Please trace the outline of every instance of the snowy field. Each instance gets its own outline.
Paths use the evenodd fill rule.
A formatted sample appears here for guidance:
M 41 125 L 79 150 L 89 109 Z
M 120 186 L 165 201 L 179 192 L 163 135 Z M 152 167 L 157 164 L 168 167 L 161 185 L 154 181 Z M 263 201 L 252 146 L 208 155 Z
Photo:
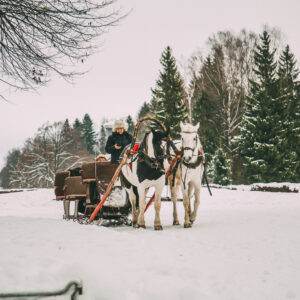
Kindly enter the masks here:
M 78 299 L 126 299 L 130 300 L 143 299 L 176 299 L 267 300 L 300 299 L 300 193 L 288 193 L 252 192 L 246 190 L 212 189 L 213 197 L 209 196 L 206 187 L 201 192 L 201 202 L 198 217 L 192 228 L 186 229 L 172 226 L 172 203 L 163 202 L 161 212 L 163 231 L 153 231 L 154 210 L 153 205 L 146 213 L 146 229 L 134 229 L 130 227 L 102 227 L 94 225 L 81 225 L 75 222 L 62 220 L 62 203 L 54 200 L 53 190 L 39 190 L 5 194 L 0 194 L 0 293 L 27 291 L 51 291 L 62 288 L 71 280 L 81 281 L 83 285 L 83 295 Z M 182 202 L 178 202 L 181 225 L 183 223 L 183 211 Z M 70 299 L 65 296 L 54 299 Z

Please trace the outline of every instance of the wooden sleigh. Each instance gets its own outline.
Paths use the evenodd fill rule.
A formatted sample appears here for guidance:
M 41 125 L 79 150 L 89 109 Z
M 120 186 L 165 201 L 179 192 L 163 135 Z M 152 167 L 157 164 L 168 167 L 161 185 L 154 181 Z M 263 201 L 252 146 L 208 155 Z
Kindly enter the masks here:
M 70 176 L 72 172 L 57 172 L 55 176 L 55 184 L 54 189 L 57 201 L 62 201 L 63 203 L 64 212 L 63 219 L 70 219 L 83 220 L 89 218 L 105 192 L 119 164 L 113 164 L 106 161 L 102 161 L 100 162 L 91 162 L 83 164 L 80 169 L 79 176 Z M 105 203 L 97 215 L 96 220 L 117 220 L 126 219 L 130 211 L 130 203 L 126 193 L 119 180 L 115 184 L 110 194 Z M 69 212 L 74 205 L 73 213 Z

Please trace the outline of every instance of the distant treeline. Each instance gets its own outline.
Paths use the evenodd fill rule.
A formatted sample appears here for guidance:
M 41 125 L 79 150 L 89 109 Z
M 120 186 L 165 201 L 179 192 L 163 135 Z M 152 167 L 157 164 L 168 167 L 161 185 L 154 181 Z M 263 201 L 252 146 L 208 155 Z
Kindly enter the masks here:
M 236 35 L 228 31 L 220 32 L 210 37 L 208 41 L 209 48 L 206 57 L 199 53 L 194 54 L 184 66 L 184 79 L 177 66 L 170 47 L 165 48 L 161 58 L 162 70 L 152 92 L 153 97 L 150 102 L 145 102 L 139 112 L 139 118 L 150 113 L 158 118 L 171 128 L 172 135 L 178 138 L 179 126 L 179 120 L 188 120 L 194 123 L 200 122 L 200 137 L 206 154 L 207 170 L 212 181 L 219 184 L 265 182 L 300 182 L 300 85 L 298 79 L 299 72 L 296 60 L 289 46 L 282 44 L 279 31 L 274 29 L 266 29 L 260 35 L 244 30 Z
M 170 128 L 172 138 L 180 138 L 179 121 L 187 121 L 200 124 L 199 135 L 205 151 L 208 175 L 211 181 L 218 184 L 265 182 L 300 182 L 300 85 L 298 79 L 299 72 L 296 60 L 288 45 L 282 45 L 279 32 L 273 29 L 267 29 L 260 35 L 242 30 L 238 35 L 227 31 L 216 33 L 208 39 L 208 54 L 204 56 L 200 53 L 195 53 L 184 65 L 185 73 L 181 72 L 169 46 L 163 51 L 160 61 L 162 68 L 152 92 L 152 99 L 146 99 L 138 112 L 137 119 L 150 115 L 159 119 Z M 86 114 L 82 121 L 76 120 L 71 127 L 68 121 L 42 126 L 35 137 L 27 140 L 23 148 L 11 150 L 8 154 L 5 167 L 1 170 L 2 186 L 7 187 L 50 187 L 53 183 L 53 178 L 56 171 L 73 167 L 79 164 L 84 160 L 93 158 L 96 144 L 100 146 L 100 152 L 104 153 L 104 148 L 107 137 L 102 124 L 100 136 L 94 132 L 92 119 Z M 135 121 L 128 115 L 127 120 L 129 130 L 133 130 Z M 140 134 L 144 133 L 146 124 L 142 124 Z
M 90 118 L 89 114 L 85 114 L 81 122 L 77 117 L 71 126 L 68 119 L 63 122 L 57 122 L 53 124 L 46 124 L 39 128 L 34 137 L 27 139 L 22 149 L 14 149 L 9 152 L 6 158 L 6 163 L 0 174 L 3 187 L 8 188 L 49 187 L 53 187 L 53 181 L 56 172 L 71 169 L 79 166 L 84 162 L 93 160 L 99 153 L 105 154 L 105 149 L 106 138 L 103 124 L 101 127 L 102 136 L 95 132 L 94 123 Z M 133 124 L 131 116 L 127 116 L 127 123 L 129 131 L 133 129 Z

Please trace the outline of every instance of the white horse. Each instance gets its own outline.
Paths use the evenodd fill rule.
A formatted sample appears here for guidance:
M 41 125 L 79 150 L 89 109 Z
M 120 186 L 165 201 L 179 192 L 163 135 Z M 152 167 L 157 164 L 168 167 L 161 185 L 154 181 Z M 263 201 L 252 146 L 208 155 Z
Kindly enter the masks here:
M 169 182 L 171 189 L 171 196 L 173 203 L 173 225 L 179 225 L 176 202 L 177 202 L 177 188 L 180 183 L 183 196 L 183 203 L 185 211 L 184 222 L 184 227 L 186 228 L 191 227 L 191 224 L 195 221 L 200 201 L 200 191 L 203 173 L 204 171 L 204 155 L 203 150 L 197 131 L 199 127 L 199 122 L 195 127 L 191 124 L 184 124 L 180 121 L 181 133 L 181 150 L 183 155 L 178 167 L 175 177 L 175 186 L 172 185 L 173 178 L 171 178 Z M 195 199 L 193 211 L 191 208 L 191 199 L 193 195 Z
M 161 196 L 165 181 L 165 174 L 164 161 L 166 158 L 166 144 L 169 131 L 164 132 L 151 130 L 151 132 L 146 134 L 139 148 L 137 156 L 127 160 L 127 164 L 122 167 L 121 175 L 127 192 L 128 192 L 132 208 L 132 222 L 134 226 L 145 228 L 145 223 L 144 214 L 146 206 L 146 193 L 150 187 L 155 187 L 155 211 L 154 230 L 162 230 L 160 218 Z M 136 205 L 137 199 L 139 208 L 137 213 Z

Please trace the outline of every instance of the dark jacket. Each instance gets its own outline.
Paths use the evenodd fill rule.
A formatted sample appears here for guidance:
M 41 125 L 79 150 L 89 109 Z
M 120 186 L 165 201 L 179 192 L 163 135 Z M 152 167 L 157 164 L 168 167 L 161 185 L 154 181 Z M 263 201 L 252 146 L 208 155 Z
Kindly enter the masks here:
M 110 154 L 111 154 L 111 162 L 113 163 L 117 163 L 119 159 L 121 153 L 126 145 L 130 144 L 132 140 L 132 137 L 128 132 L 124 131 L 123 134 L 120 134 L 116 132 L 113 132 L 112 135 L 109 136 L 106 144 L 105 151 Z M 114 148 L 115 144 L 116 144 L 123 147 L 119 149 L 120 150 Z

